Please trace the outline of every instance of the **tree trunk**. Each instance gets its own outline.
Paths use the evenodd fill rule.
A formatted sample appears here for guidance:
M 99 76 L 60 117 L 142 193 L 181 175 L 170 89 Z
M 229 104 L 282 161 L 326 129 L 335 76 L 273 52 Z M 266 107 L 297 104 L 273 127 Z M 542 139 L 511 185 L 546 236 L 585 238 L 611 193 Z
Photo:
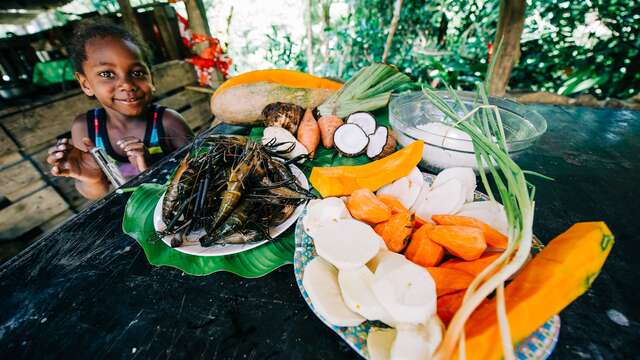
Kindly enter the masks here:
M 515 64 L 519 61 L 520 55 L 520 41 L 524 25 L 524 20 L 526 4 L 525 0 L 501 0 L 498 26 L 494 43 L 497 50 L 495 55 L 494 66 L 491 74 L 489 90 L 490 94 L 494 96 L 504 96 L 511 72 Z
M 206 12 L 202 3 L 202 0 L 184 0 L 187 12 L 190 30 L 194 33 L 208 36 L 212 36 L 211 35 L 206 16 Z M 208 43 L 202 42 L 203 43 L 196 44 L 193 49 L 197 53 L 201 52 L 208 47 Z
M 305 15 L 306 35 L 307 39 L 306 48 L 307 67 L 307 71 L 310 75 L 314 73 L 314 66 L 313 43 L 313 34 L 312 27 L 311 12 L 312 0 L 305 0 Z
M 392 19 L 391 21 L 389 33 L 387 37 L 381 61 L 383 63 L 385 63 L 390 51 L 390 49 L 395 32 L 398 26 L 401 10 L 403 0 L 396 0 Z
M 137 18 L 135 10 L 132 7 L 129 0 L 118 0 L 119 7 L 122 14 L 124 23 L 126 28 L 136 36 L 139 40 L 144 42 L 145 40 L 144 36 Z

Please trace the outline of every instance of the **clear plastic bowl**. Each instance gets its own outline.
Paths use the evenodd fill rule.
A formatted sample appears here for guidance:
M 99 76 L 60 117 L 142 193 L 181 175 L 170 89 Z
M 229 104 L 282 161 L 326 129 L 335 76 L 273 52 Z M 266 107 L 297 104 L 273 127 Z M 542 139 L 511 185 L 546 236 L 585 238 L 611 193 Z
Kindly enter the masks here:
M 452 129 L 454 122 L 433 105 L 422 92 L 412 92 L 393 96 L 389 106 L 389 120 L 399 142 L 403 147 L 418 139 L 425 142 L 422 164 L 428 168 L 437 172 L 443 169 L 451 167 L 470 167 L 477 171 L 478 169 L 472 143 L 469 136 L 460 130 Z M 498 107 L 504 129 L 510 156 L 514 159 L 534 143 L 547 130 L 547 122 L 540 114 L 523 105 L 510 100 L 499 98 L 490 98 L 489 103 Z M 467 92 L 458 92 L 457 94 L 468 109 L 473 109 L 475 94 Z M 445 100 L 462 115 L 465 114 L 452 99 L 447 91 L 440 91 L 436 93 Z

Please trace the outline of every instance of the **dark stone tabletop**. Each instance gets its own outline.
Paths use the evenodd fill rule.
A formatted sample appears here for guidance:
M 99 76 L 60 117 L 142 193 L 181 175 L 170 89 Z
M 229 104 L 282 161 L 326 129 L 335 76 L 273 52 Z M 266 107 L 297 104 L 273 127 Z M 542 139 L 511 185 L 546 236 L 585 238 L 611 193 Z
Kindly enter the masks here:
M 202 277 L 189 276 L 174 268 L 150 266 L 137 242 L 123 233 L 121 227 L 123 211 L 129 195 L 112 193 L 38 241 L 18 255 L 0 266 L 0 358 L 93 358 L 154 359 L 158 358 L 251 359 L 348 359 L 358 357 L 341 339 L 315 317 L 302 298 L 296 285 L 292 266 L 285 266 L 260 279 L 244 279 L 228 273 L 217 273 Z M 547 119 L 549 127 L 546 134 L 518 160 L 522 168 L 539 172 L 555 178 L 555 182 L 537 181 L 535 234 L 545 243 L 577 221 L 605 220 L 616 237 L 616 244 L 601 274 L 588 292 L 560 313 L 562 323 L 559 342 L 551 358 L 566 359 L 638 359 L 640 351 L 640 268 L 640 112 L 552 106 L 532 106 Z M 136 182 L 163 181 L 176 163 L 179 152 L 139 178 Z M 223 126 L 215 130 L 227 132 L 240 130 Z

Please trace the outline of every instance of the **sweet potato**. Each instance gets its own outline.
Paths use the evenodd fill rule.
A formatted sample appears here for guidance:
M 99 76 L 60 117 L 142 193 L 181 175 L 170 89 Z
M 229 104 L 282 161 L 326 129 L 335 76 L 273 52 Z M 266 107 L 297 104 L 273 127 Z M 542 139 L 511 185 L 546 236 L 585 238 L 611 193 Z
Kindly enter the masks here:
M 304 145 L 307 149 L 312 159 L 318 146 L 320 141 L 320 130 L 318 124 L 313 115 L 312 110 L 308 108 L 305 112 L 299 125 L 297 131 L 297 140 Z
M 439 266 L 443 268 L 448 268 L 460 270 L 465 272 L 475 277 L 485 268 L 497 259 L 501 255 L 498 253 L 487 253 L 489 254 L 484 254 L 479 258 L 475 260 L 471 261 L 465 261 L 458 259 L 451 259 L 447 261 Z M 494 273 L 499 269 L 497 269 L 492 273 Z
M 444 248 L 438 244 L 429 239 L 428 232 L 436 225 L 429 224 L 425 224 L 413 233 L 411 240 L 404 254 L 407 259 L 419 265 L 426 267 L 438 266 L 444 255 Z
M 375 226 L 374 230 L 382 237 L 390 251 L 399 253 L 407 246 L 413 230 L 413 221 L 414 223 L 413 213 L 408 212 L 407 212 L 393 214 L 386 222 L 383 222 Z
M 399 200 L 392 196 L 388 195 L 378 194 L 377 197 L 387 205 L 391 209 L 392 213 L 396 213 L 405 212 L 409 211 Z
M 461 290 L 466 289 L 472 281 L 474 277 L 463 271 L 455 269 L 438 267 L 426 267 L 432 277 L 436 285 L 437 296 L 441 296 Z
M 319 118 L 318 121 L 323 146 L 328 149 L 334 147 L 333 135 L 336 129 L 344 123 L 343 120 L 334 115 L 326 115 Z
M 482 230 L 487 244 L 492 247 L 502 249 L 506 249 L 508 242 L 508 237 L 491 227 L 491 226 L 471 217 L 454 215 L 433 215 L 432 219 L 436 224 L 443 225 L 457 225 L 473 227 Z
M 482 230 L 472 227 L 452 225 L 437 225 L 434 229 L 429 232 L 430 239 L 444 247 L 449 253 L 468 261 L 478 259 L 483 253 L 487 246 Z
M 347 207 L 352 216 L 356 219 L 372 224 L 376 224 L 390 219 L 392 213 L 390 208 L 383 202 L 375 196 L 371 190 L 364 188 L 356 190 L 352 193 L 347 202 Z
M 464 290 L 455 292 L 442 296 L 438 297 L 437 302 L 437 312 L 439 317 L 444 324 L 447 326 L 455 314 L 461 306 L 465 292 Z

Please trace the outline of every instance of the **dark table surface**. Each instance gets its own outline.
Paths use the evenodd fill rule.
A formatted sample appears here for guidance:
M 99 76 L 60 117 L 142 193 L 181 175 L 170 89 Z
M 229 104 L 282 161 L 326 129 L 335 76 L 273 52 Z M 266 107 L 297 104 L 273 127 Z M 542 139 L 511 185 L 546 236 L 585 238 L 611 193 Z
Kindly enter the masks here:
M 173 268 L 150 266 L 135 240 L 122 233 L 121 221 L 128 194 L 111 194 L 38 241 L 14 258 L 0 266 L 0 358 L 83 358 L 330 359 L 356 358 L 356 354 L 314 315 L 303 300 L 295 283 L 292 266 L 285 266 L 260 279 L 244 279 L 228 273 L 217 273 L 202 277 L 189 276 Z M 640 353 L 640 263 L 640 210 L 640 112 L 552 106 L 532 106 L 548 119 L 548 132 L 517 161 L 523 168 L 540 172 L 555 178 L 555 182 L 537 181 L 535 233 L 545 243 L 577 221 L 605 220 L 614 233 L 617 241 L 603 271 L 590 290 L 561 313 L 562 325 L 559 342 L 552 358 L 571 359 L 638 358 Z M 136 182 L 163 181 L 177 162 L 167 161 L 140 177 Z

